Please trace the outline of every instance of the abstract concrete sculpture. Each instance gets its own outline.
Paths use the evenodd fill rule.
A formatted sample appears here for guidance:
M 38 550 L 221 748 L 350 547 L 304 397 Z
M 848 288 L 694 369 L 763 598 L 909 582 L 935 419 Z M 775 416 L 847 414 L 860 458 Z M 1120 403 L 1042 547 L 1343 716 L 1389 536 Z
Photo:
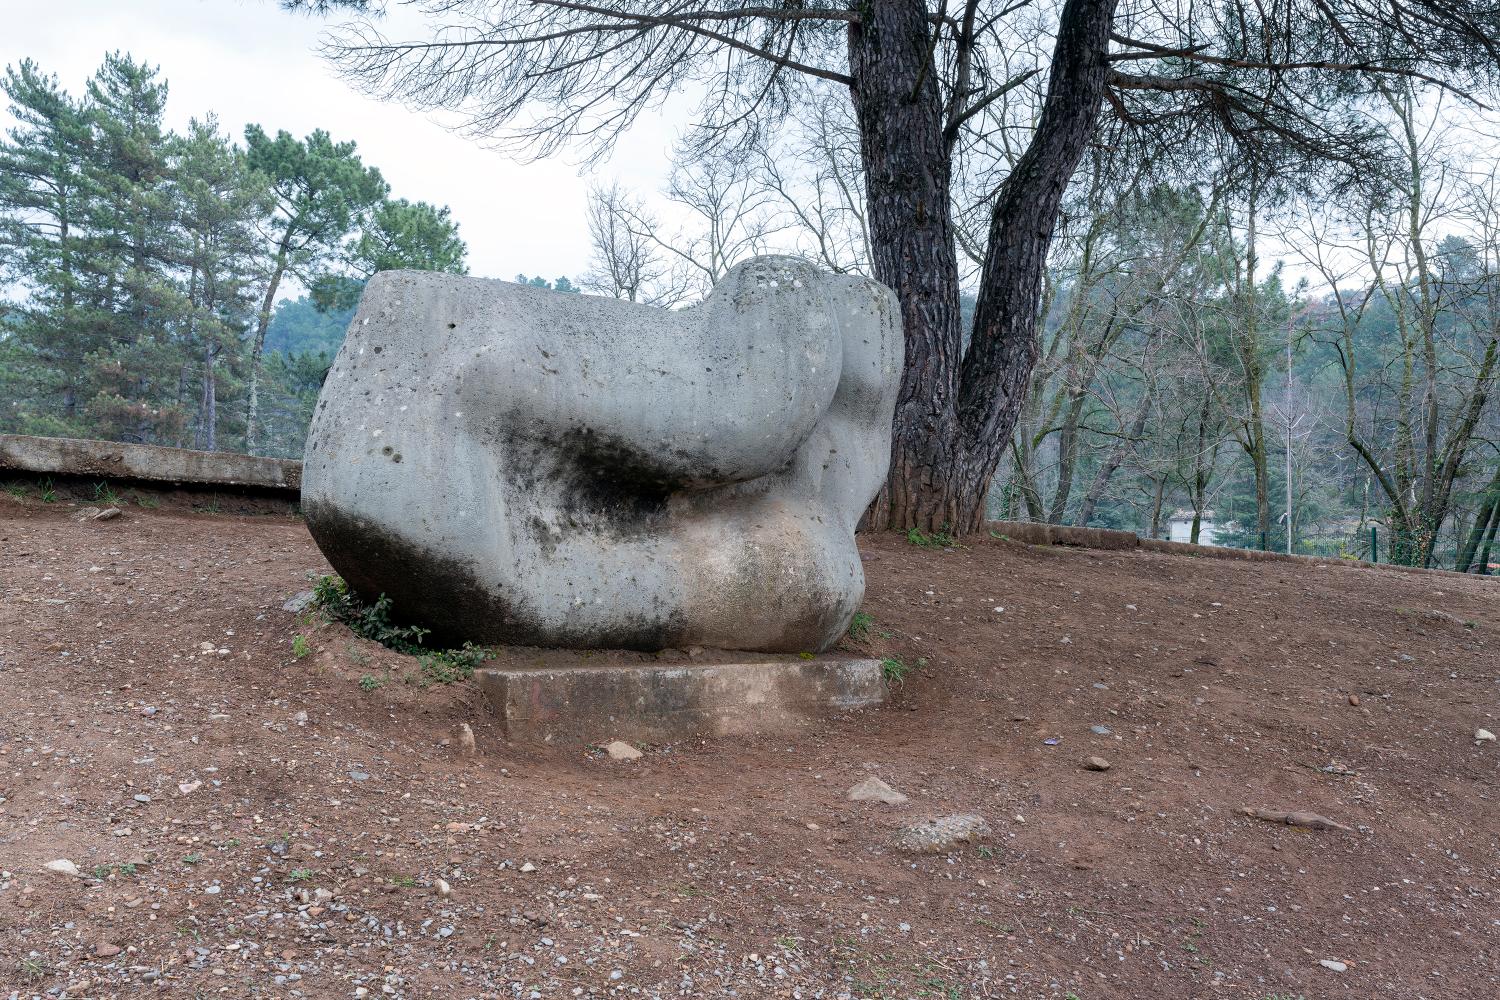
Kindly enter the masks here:
M 694 644 L 748 651 L 824 650 L 841 636 L 862 598 L 864 579 L 852 533 L 888 470 L 892 417 L 902 360 L 899 314 L 892 292 L 867 279 L 822 273 L 799 259 L 765 256 L 735 267 L 701 304 L 677 311 L 490 280 L 420 272 L 385 272 L 371 279 L 317 404 L 305 457 L 302 509 L 316 541 L 337 571 L 366 598 L 389 594 L 399 617 L 431 627 L 439 639 L 561 647 L 669 648 Z

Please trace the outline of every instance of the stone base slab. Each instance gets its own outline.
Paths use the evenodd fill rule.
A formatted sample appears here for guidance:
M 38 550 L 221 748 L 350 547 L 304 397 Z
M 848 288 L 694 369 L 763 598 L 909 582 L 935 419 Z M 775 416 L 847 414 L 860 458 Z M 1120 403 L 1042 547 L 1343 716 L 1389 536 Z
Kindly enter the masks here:
M 514 741 L 604 744 L 616 739 L 639 743 L 664 743 L 690 737 L 788 732 L 834 714 L 881 705 L 887 694 L 878 659 L 821 657 L 810 660 L 759 658 L 717 663 L 593 665 L 490 667 L 476 671 L 476 680 L 499 716 L 507 738 Z

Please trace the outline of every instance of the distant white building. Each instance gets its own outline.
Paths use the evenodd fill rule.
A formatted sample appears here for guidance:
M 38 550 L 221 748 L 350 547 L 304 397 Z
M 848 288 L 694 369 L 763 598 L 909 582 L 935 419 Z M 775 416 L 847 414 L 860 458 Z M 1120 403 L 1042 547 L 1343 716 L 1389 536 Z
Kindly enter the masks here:
M 1194 515 L 1192 511 L 1179 509 L 1173 513 L 1169 521 L 1169 539 L 1174 542 L 1191 543 Z M 1200 517 L 1198 544 L 1210 546 L 1216 545 L 1217 532 L 1214 511 L 1208 510 L 1203 512 Z

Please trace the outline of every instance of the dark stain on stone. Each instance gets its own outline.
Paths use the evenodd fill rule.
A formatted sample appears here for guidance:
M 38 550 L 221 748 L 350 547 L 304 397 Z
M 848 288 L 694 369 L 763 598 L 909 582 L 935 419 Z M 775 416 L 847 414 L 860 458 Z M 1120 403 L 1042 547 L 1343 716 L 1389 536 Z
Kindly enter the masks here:
M 548 629 L 521 594 L 497 595 L 484 585 L 471 560 L 443 556 L 365 518 L 346 514 L 327 504 L 311 500 L 302 509 L 313 537 L 335 570 L 362 599 L 373 602 L 383 593 L 391 599 L 393 621 L 431 629 L 427 644 L 439 649 L 471 641 L 476 643 L 591 648 L 615 648 L 650 651 L 693 644 L 700 639 L 689 631 L 680 609 L 630 616 L 595 630 L 569 624 Z

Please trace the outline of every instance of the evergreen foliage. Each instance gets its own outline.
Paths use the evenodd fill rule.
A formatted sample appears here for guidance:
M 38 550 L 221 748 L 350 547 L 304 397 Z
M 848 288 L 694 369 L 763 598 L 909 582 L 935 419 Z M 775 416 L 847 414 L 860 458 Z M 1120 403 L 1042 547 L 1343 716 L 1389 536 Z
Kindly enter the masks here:
M 321 129 L 302 139 L 250 125 L 243 145 L 234 142 L 211 113 L 193 120 L 181 135 L 165 129 L 168 86 L 155 66 L 120 52 L 109 54 L 78 97 L 31 60 L 6 68 L 0 83 L 15 121 L 0 145 L 0 432 L 84 437 L 300 457 L 312 406 L 365 278 L 393 266 L 464 273 L 466 249 L 447 208 L 390 198 L 380 171 L 361 162 L 353 143 L 336 141 Z M 308 293 L 276 302 L 289 278 Z

